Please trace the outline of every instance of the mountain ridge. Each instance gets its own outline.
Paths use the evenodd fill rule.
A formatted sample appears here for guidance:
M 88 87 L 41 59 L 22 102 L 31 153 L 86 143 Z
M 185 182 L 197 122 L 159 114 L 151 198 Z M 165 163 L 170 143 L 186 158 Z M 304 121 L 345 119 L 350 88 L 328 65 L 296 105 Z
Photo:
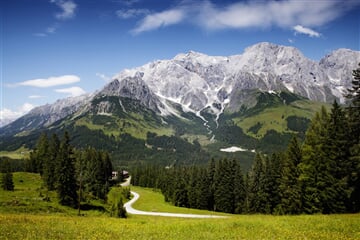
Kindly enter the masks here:
M 142 149 L 152 148 L 151 152 L 144 155 L 159 154 L 174 154 L 172 162 L 179 158 L 174 155 L 179 154 L 184 157 L 189 152 L 176 146 L 184 146 L 200 154 L 199 145 L 203 147 L 222 142 L 215 149 L 229 147 L 235 144 L 242 144 L 247 149 L 254 149 L 260 146 L 264 149 L 271 149 L 260 139 L 268 139 L 266 144 L 273 147 L 270 139 L 279 138 L 284 146 L 290 135 L 304 129 L 307 123 L 299 111 L 293 109 L 303 106 L 307 120 L 315 108 L 310 109 L 308 99 L 328 103 L 336 99 L 344 102 L 343 93 L 351 84 L 352 71 L 360 60 L 360 52 L 344 49 L 337 50 L 325 56 L 318 62 L 306 58 L 298 49 L 269 43 L 261 43 L 248 47 L 241 55 L 223 56 L 212 56 L 192 51 L 176 55 L 173 59 L 153 61 L 137 68 L 123 70 L 114 76 L 112 81 L 94 93 L 74 98 L 60 99 L 53 104 L 37 107 L 24 116 L 0 129 L 0 136 L 18 147 L 16 136 L 31 136 L 31 142 L 39 130 L 50 129 L 58 132 L 62 129 L 67 129 L 75 133 L 79 146 L 86 145 L 85 141 L 96 141 L 81 135 L 95 132 L 99 136 L 96 142 L 103 142 L 102 147 L 109 143 L 109 149 L 126 154 L 119 149 L 118 141 L 127 149 L 131 149 L 123 139 Z M 261 113 L 265 116 L 275 116 L 278 122 L 263 122 L 256 118 L 253 124 L 245 119 L 250 113 L 255 114 Z M 267 115 L 262 112 L 268 107 L 279 108 L 282 114 Z M 302 125 L 294 130 L 286 130 L 287 118 L 293 126 Z M 291 104 L 291 101 L 299 101 L 299 104 Z M 276 132 L 276 129 L 284 129 L 283 132 Z M 131 158 L 138 155 L 134 152 Z M 5 147 L 5 142 L 0 142 Z
M 35 108 L 24 116 L 36 114 L 41 115 L 46 112 L 50 113 L 42 124 L 46 126 L 65 117 L 64 113 L 59 116 L 53 116 L 67 108 L 72 113 L 77 111 L 83 101 L 104 94 L 133 97 L 141 101 L 143 105 L 164 115 L 177 113 L 165 102 L 170 101 L 181 104 L 185 111 L 191 111 L 198 114 L 203 109 L 209 106 L 217 117 L 222 113 L 225 107 L 230 101 L 229 96 L 238 94 L 232 89 L 259 89 L 263 91 L 278 91 L 287 90 L 316 101 L 331 102 L 336 99 L 344 103 L 343 93 L 351 85 L 351 71 L 356 68 L 356 64 L 360 61 L 360 52 L 343 48 L 335 50 L 325 56 L 318 62 L 308 59 L 296 47 L 283 46 L 266 42 L 262 42 L 246 48 L 243 54 L 224 56 L 211 56 L 193 51 L 178 54 L 171 60 L 157 60 L 136 68 L 124 70 L 114 76 L 112 81 L 95 93 L 73 98 L 61 99 L 52 104 L 48 104 Z M 305 81 L 304 72 L 308 73 Z M 221 108 L 213 107 L 220 104 Z M 294 81 L 291 76 L 296 76 Z

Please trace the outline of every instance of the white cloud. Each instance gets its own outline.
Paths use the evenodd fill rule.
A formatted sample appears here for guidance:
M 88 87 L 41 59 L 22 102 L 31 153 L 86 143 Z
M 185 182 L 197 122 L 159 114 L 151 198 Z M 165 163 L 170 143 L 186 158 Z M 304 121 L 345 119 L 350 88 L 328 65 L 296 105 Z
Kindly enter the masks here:
M 96 73 L 96 76 L 99 77 L 106 82 L 108 82 L 112 79 L 104 74 L 100 73 Z
M 129 7 L 141 1 L 139 0 L 109 0 L 115 3 L 118 3 Z
M 28 98 L 33 99 L 45 98 L 45 96 L 37 95 L 31 95 L 29 96 L 28 97 Z
M 297 34 L 298 33 L 308 35 L 311 37 L 320 37 L 321 34 L 309 28 L 304 27 L 300 25 L 297 25 L 293 27 L 293 28 Z
M 140 16 L 149 14 L 151 12 L 147 9 L 121 9 L 116 11 L 116 15 L 120 18 L 125 19 L 134 18 Z
M 12 122 L 13 121 L 27 113 L 35 107 L 35 106 L 29 103 L 24 103 L 21 107 L 13 111 L 13 110 L 5 108 L 0 110 L 0 127 L 1 127 Z
M 183 20 L 185 16 L 185 12 L 181 9 L 173 9 L 165 11 L 159 13 L 151 14 L 147 15 L 140 23 L 132 32 L 135 34 L 156 29 L 160 27 L 167 26 L 179 23 Z
M 34 33 L 33 35 L 37 37 L 46 37 L 49 36 L 45 33 Z
M 82 88 L 74 86 L 74 87 L 59 89 L 54 90 L 59 93 L 63 93 L 68 94 L 68 95 L 73 97 L 82 95 L 86 93 Z
M 72 75 L 63 75 L 65 76 L 54 77 L 50 77 L 46 79 L 37 79 L 29 80 L 14 84 L 16 85 L 14 86 L 28 86 L 44 88 L 56 86 L 61 85 L 65 85 L 75 83 L 80 81 L 80 79 L 78 76 Z
M 326 1 L 312 1 L 286 0 L 254 1 L 246 1 L 220 6 L 214 4 L 206 0 L 205 1 L 193 3 L 190 1 L 183 1 L 179 5 L 165 11 L 149 14 L 144 17 L 132 31 L 136 34 L 146 31 L 154 30 L 161 27 L 180 23 L 186 21 L 199 26 L 207 30 L 236 29 L 277 27 L 291 29 L 296 25 L 305 26 L 312 29 L 321 26 L 330 22 L 342 15 L 352 7 L 360 2 L 351 0 L 347 1 L 338 0 Z
M 56 4 L 61 10 L 61 12 L 56 14 L 55 17 L 60 20 L 65 20 L 73 18 L 75 15 L 75 13 L 77 6 L 73 1 L 69 0 L 70 1 L 60 0 L 52 0 L 49 2 Z

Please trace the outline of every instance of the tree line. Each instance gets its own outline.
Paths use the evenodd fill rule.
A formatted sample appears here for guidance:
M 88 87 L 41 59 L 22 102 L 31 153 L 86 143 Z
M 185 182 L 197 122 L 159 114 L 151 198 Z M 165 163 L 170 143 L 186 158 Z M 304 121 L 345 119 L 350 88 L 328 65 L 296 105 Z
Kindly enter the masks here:
M 360 206 L 360 68 L 353 71 L 352 87 L 346 96 L 348 100 L 347 108 L 342 108 L 335 100 L 329 113 L 324 106 L 313 118 L 305 135 L 305 139 L 302 143 L 294 136 L 285 151 L 276 153 L 269 156 L 257 153 L 250 170 L 244 174 L 238 161 L 225 159 L 218 161 L 212 160 L 206 168 L 202 166 L 161 168 L 156 166 L 139 166 L 133 170 L 133 184 L 141 186 L 161 189 L 166 201 L 178 206 L 233 213 L 299 214 L 360 212 Z
M 48 191 L 57 191 L 60 204 L 73 207 L 79 206 L 79 202 L 94 198 L 106 200 L 106 196 L 109 190 L 112 173 L 112 165 L 110 157 L 107 152 L 99 151 L 91 147 L 82 150 L 76 149 L 70 144 L 70 136 L 66 131 L 61 141 L 55 133 L 50 138 L 43 132 L 37 142 L 35 149 L 30 153 L 30 157 L 26 165 L 29 172 L 40 173 L 43 182 Z

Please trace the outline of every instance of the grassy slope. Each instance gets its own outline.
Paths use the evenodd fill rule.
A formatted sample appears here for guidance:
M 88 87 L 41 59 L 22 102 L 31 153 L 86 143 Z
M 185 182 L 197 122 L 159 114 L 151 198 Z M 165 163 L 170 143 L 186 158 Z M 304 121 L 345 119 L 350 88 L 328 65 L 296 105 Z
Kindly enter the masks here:
M 282 105 L 274 107 L 267 108 L 255 115 L 248 117 L 239 117 L 234 119 L 234 123 L 243 129 L 246 134 L 253 137 L 259 138 L 263 137 L 268 130 L 272 129 L 278 132 L 292 132 L 287 129 L 287 123 L 286 118 L 290 116 L 294 116 L 303 117 L 310 119 L 314 118 L 314 114 L 320 110 L 323 103 L 317 103 L 306 100 L 299 100 L 287 105 Z M 258 123 L 263 124 L 259 131 L 255 134 L 247 130 Z
M 22 147 L 14 151 L 0 151 L 0 157 L 7 157 L 13 159 L 21 159 L 29 157 L 29 149 L 25 148 L 26 147 Z
M 55 213 L 47 211 L 43 204 L 49 204 L 43 201 L 39 194 L 41 182 L 40 178 L 37 174 L 25 173 L 14 173 L 15 192 L 6 192 L 0 189 L 0 239 L 360 239 L 360 214 L 334 215 L 273 216 L 267 215 L 232 215 L 225 219 L 188 219 L 130 215 L 128 219 L 109 218 L 107 214 L 86 212 L 84 217 L 76 217 L 76 210 L 61 207 L 54 201 L 50 203 L 54 206 L 64 211 Z M 132 190 L 139 192 L 141 197 L 135 207 L 144 210 L 199 213 L 197 210 L 177 208 L 163 202 L 163 198 L 160 193 L 147 189 L 132 187 Z M 14 206 L 7 204 L 16 200 L 27 205 L 24 212 L 20 211 L 19 205 Z M 200 213 L 209 214 L 206 210 Z
M 0 192 L 0 213 L 19 214 L 27 213 L 38 214 L 44 214 L 77 215 L 77 210 L 62 206 L 58 203 L 56 191 L 47 192 L 42 186 L 42 181 L 39 174 L 21 172 L 17 172 L 13 174 L 13 179 L 15 190 L 13 191 L 4 191 L 1 187 Z M 97 216 L 105 214 L 104 212 L 95 211 L 86 211 L 86 215 L 97 215 Z M 96 205 L 100 205 L 99 202 L 94 201 L 90 204 Z M 48 197 L 50 201 L 45 201 L 46 197 Z
M 259 215 L 247 216 L 238 216 L 227 219 L 184 219 L 157 217 L 133 216 L 127 219 L 120 219 L 101 217 L 72 217 L 49 215 L 45 216 L 37 215 L 12 215 L 0 214 L 0 238 L 3 239 L 359 239 L 360 235 L 359 230 L 359 215 L 332 215 L 328 216 L 324 215 L 306 216 L 284 216 L 280 217 Z
M 138 192 L 140 196 L 139 200 L 132 206 L 136 209 L 147 211 L 161 212 L 184 213 L 194 214 L 217 215 L 222 215 L 231 216 L 231 215 L 202 210 L 178 207 L 174 206 L 171 204 L 164 201 L 164 196 L 159 192 L 151 189 L 131 186 L 131 190 Z
M 172 128 L 159 127 L 147 122 L 143 119 L 141 115 L 137 115 L 133 114 L 133 118 L 125 119 L 118 118 L 114 117 L 103 117 L 108 119 L 109 121 L 104 124 L 96 124 L 90 119 L 86 117 L 77 120 L 74 126 L 84 126 L 92 130 L 101 130 L 107 135 L 112 135 L 117 136 L 120 134 L 127 133 L 137 138 L 142 139 L 146 139 L 147 132 L 153 132 L 159 135 L 164 135 L 171 136 L 174 132 Z

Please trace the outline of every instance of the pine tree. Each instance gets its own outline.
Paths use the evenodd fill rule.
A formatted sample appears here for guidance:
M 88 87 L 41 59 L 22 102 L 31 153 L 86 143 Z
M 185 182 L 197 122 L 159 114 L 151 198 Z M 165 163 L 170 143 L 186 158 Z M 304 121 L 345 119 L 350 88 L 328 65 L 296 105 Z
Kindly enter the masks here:
M 352 89 L 348 89 L 348 94 L 345 96 L 349 99 L 350 103 L 347 109 L 349 131 L 348 140 L 347 142 L 349 150 L 349 159 L 350 164 L 347 178 L 348 184 L 348 188 L 350 192 L 350 197 L 347 204 L 348 211 L 355 212 L 360 211 L 360 119 L 360 62 L 359 67 L 353 71 Z
M 59 151 L 60 143 L 60 142 L 56 134 L 53 134 L 50 141 L 49 142 L 48 149 L 48 153 L 45 155 L 48 157 L 44 159 L 43 168 L 43 175 L 42 177 L 48 190 L 50 191 L 55 189 L 56 177 L 56 171 L 55 171 L 57 156 Z
M 301 213 L 302 209 L 301 192 L 300 185 L 298 179 L 300 174 L 298 166 L 301 162 L 302 158 L 302 151 L 300 146 L 296 137 L 293 137 L 289 144 L 286 155 L 283 160 L 281 171 L 281 176 L 279 188 L 281 197 L 279 208 L 280 212 L 286 214 L 297 214 Z
M 248 175 L 248 194 L 247 198 L 248 204 L 248 211 L 251 213 L 267 213 L 267 200 L 268 196 L 265 190 L 265 185 L 266 187 L 265 180 L 266 182 L 265 175 L 265 167 L 264 160 L 258 152 L 255 157 L 253 165 Z
M 127 213 L 125 207 L 124 209 L 122 197 L 121 196 L 117 204 L 116 209 L 116 216 L 119 218 L 125 218 L 127 217 Z
M 215 209 L 214 196 L 215 183 L 214 179 L 215 175 L 215 160 L 213 159 L 211 159 L 207 171 L 207 180 L 208 188 L 207 205 L 207 209 L 211 211 L 214 211 Z
M 279 213 L 279 210 L 277 208 L 280 202 L 281 197 L 280 195 L 281 193 L 279 188 L 280 184 L 281 178 L 282 163 L 283 157 L 281 153 L 273 153 L 270 158 L 266 156 L 265 167 L 266 165 L 265 172 L 266 180 L 264 188 L 267 195 L 268 196 L 267 205 L 266 210 L 267 208 L 268 213 Z
M 69 136 L 66 131 L 60 145 L 59 153 L 57 157 L 57 164 L 56 168 L 57 176 L 57 182 L 56 187 L 60 204 L 76 208 L 78 202 L 77 191 L 76 193 L 77 188 L 75 174 L 76 174 L 74 164 L 74 159 L 73 152 L 72 148 L 70 144 L 70 140 Z
M 13 191 L 14 189 L 13 174 L 9 171 L 5 171 L 7 172 L 3 173 L 2 178 L 2 189 L 8 191 Z
M 246 208 L 245 204 L 246 194 L 245 183 L 243 174 L 241 168 L 239 164 L 236 160 L 232 160 L 232 168 L 234 188 L 233 190 L 234 196 L 234 204 L 233 209 L 234 207 L 234 212 L 232 213 L 237 213 L 237 214 L 246 212 Z
M 214 192 L 214 201 L 215 211 L 225 212 L 230 213 L 234 213 L 235 209 L 234 202 L 234 178 L 233 169 L 231 169 L 231 163 L 226 159 L 225 159 L 218 162 L 216 166 L 215 173 L 214 181 L 215 185 Z
M 324 146 L 326 134 L 326 126 L 328 123 L 328 115 L 326 109 L 322 106 L 321 112 L 316 114 L 312 121 L 308 130 L 307 130 L 305 139 L 302 150 L 303 156 L 303 160 L 299 166 L 300 171 L 299 182 L 302 186 L 303 204 L 303 211 L 307 213 L 315 213 L 323 211 L 323 204 L 326 196 L 324 190 L 328 186 L 327 182 L 328 178 L 329 170 L 326 164 L 327 160 L 324 150 Z
M 48 148 L 49 147 L 48 138 L 45 132 L 43 132 L 40 136 L 37 143 L 36 148 L 36 156 L 35 154 L 36 160 L 36 168 L 38 173 L 39 171 L 40 175 L 43 175 L 43 170 L 45 162 L 47 162 L 49 157 L 49 153 Z
M 13 191 L 14 189 L 13 175 L 11 171 L 10 163 L 8 159 L 5 159 L 1 167 L 1 172 L 3 172 L 1 179 L 1 186 L 3 190 L 9 191 Z
M 329 201 L 325 202 L 324 211 L 328 213 L 338 213 L 346 211 L 346 204 L 348 192 L 347 177 L 350 170 L 351 162 L 349 162 L 349 157 L 350 155 L 348 143 L 348 128 L 345 113 L 335 100 L 329 116 L 329 122 L 327 126 L 327 135 L 325 139 L 324 150 L 327 157 L 329 168 L 329 175 L 331 175 L 330 181 L 332 191 L 329 190 Z

